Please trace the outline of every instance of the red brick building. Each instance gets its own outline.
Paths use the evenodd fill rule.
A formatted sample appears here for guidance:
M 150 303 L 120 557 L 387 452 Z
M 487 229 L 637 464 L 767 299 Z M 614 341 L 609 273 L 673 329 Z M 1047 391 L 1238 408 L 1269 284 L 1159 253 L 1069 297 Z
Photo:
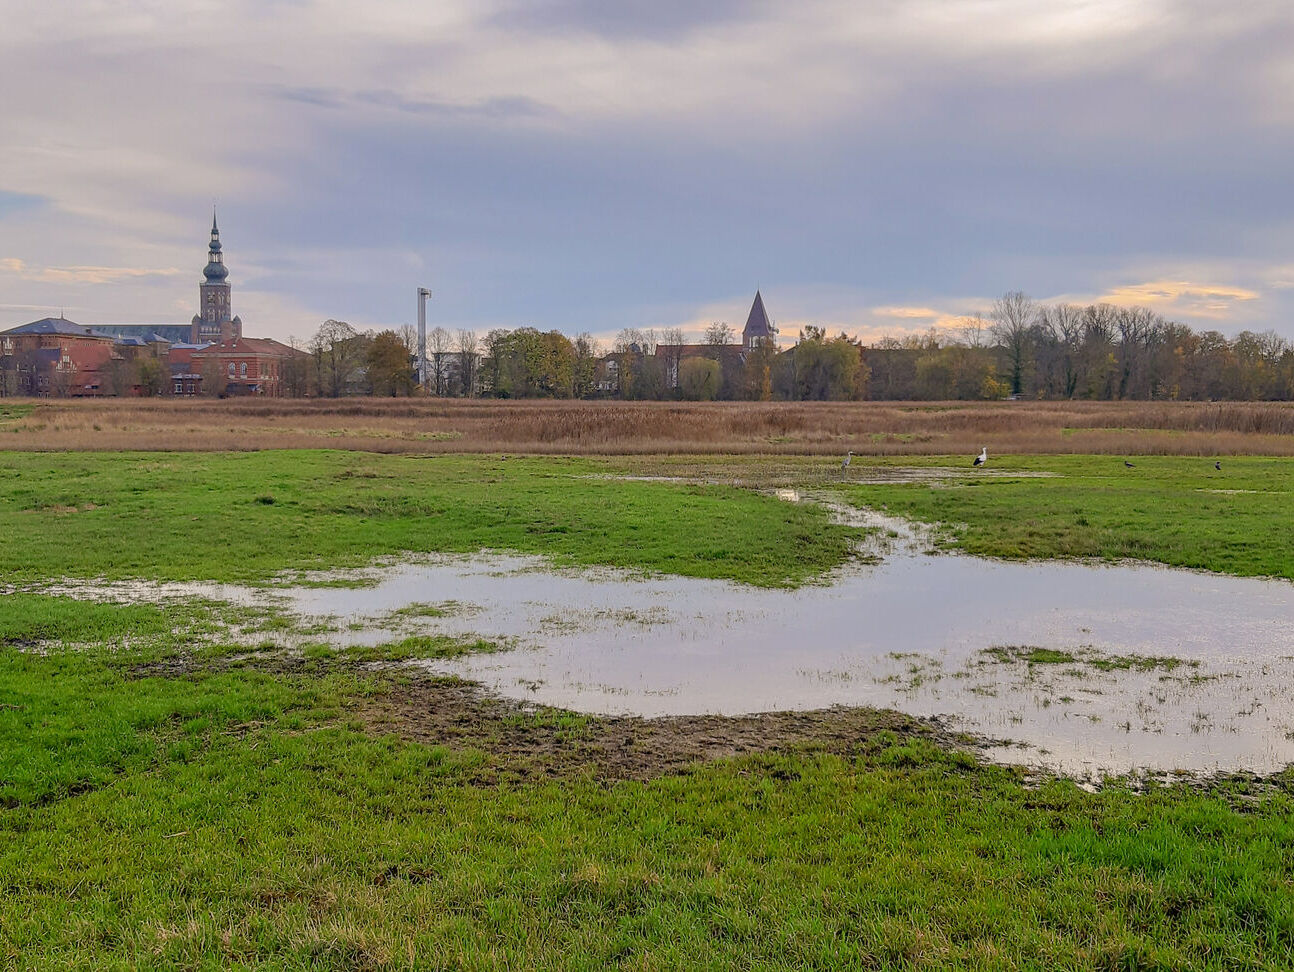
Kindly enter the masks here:
M 61 317 L 44 319 L 0 332 L 0 369 L 6 373 L 0 377 L 13 393 L 31 395 L 97 395 L 105 393 L 104 383 L 109 364 L 115 355 L 113 338 Z
M 305 353 L 272 339 L 240 337 L 236 339 L 192 350 L 188 354 L 191 372 L 200 376 L 204 385 L 213 380 L 223 383 L 223 387 L 216 393 L 222 396 L 261 395 L 281 398 L 285 393 L 284 380 L 287 369 L 295 362 L 302 362 L 307 357 Z

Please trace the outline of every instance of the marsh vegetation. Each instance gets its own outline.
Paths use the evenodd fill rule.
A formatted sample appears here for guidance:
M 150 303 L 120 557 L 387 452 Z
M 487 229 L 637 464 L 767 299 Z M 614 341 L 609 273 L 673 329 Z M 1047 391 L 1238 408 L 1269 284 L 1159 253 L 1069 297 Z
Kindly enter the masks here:
M 809 403 L 430 400 L 426 399 L 258 400 L 197 401 L 124 399 L 47 400 L 5 405 L 0 415 L 0 446 L 18 450 L 82 450 L 225 451 L 333 448 L 403 454 L 467 453 L 624 455 L 629 454 L 689 454 L 842 455 L 851 448 L 858 455 L 973 455 L 988 443 L 993 454 L 1234 455 L 1294 455 L 1294 403 L 1282 402 L 817 402 Z

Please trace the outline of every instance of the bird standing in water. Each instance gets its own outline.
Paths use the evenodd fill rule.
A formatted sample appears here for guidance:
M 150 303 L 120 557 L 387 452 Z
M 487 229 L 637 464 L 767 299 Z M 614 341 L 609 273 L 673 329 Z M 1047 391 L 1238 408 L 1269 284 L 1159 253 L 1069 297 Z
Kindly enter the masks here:
M 973 464 L 974 467 L 979 467 L 983 465 L 987 462 L 987 451 L 986 447 L 982 447 L 981 453 L 974 459 Z

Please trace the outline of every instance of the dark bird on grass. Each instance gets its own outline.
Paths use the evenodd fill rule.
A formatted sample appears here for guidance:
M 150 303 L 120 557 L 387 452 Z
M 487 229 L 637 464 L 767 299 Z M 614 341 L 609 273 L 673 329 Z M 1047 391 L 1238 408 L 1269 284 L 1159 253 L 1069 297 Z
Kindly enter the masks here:
M 1131 463 L 1130 461 L 1124 460 L 1124 466 L 1128 468 L 1135 468 L 1135 464 Z
M 985 464 L 988 458 L 986 447 L 982 447 L 981 453 L 974 459 L 973 464 L 974 467 L 979 467 Z
M 847 454 L 842 461 L 841 467 L 842 471 L 847 469 L 850 465 L 852 457 L 852 449 Z
M 1220 461 L 1215 461 L 1215 469 L 1219 471 L 1221 470 Z

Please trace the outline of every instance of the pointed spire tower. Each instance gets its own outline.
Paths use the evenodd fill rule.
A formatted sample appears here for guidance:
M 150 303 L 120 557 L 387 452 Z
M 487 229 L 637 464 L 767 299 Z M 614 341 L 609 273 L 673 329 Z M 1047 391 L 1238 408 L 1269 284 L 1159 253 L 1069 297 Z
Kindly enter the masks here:
M 743 331 L 743 348 L 747 351 L 766 345 L 776 347 L 776 327 L 771 323 L 764 306 L 760 293 L 758 289 Z
M 231 316 L 231 288 L 228 282 L 228 269 L 224 266 L 222 246 L 214 208 L 208 255 L 208 261 L 203 272 L 204 279 L 200 284 L 200 304 L 199 313 L 193 317 L 191 341 L 196 344 L 233 341 L 241 337 L 242 323 L 240 318 Z

